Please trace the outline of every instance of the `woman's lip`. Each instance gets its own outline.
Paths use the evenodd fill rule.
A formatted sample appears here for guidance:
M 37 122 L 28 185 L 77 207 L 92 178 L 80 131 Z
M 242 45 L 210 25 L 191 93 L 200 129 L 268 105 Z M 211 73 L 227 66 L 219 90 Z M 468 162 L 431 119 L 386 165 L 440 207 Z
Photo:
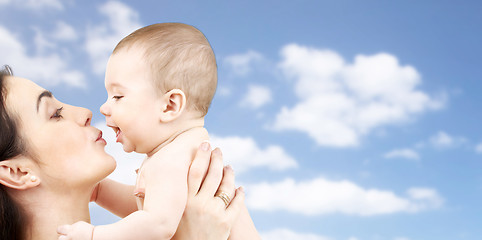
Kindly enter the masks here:
M 96 142 L 99 141 L 101 141 L 106 144 L 105 138 L 104 140 L 102 137 L 103 135 L 102 131 L 100 131 L 97 140 L 96 138 Z
M 98 138 L 95 140 L 98 141 L 100 139 L 102 139 L 102 134 L 103 136 L 102 131 L 100 131 L 98 135 Z
M 102 138 L 102 131 L 100 131 L 97 140 L 96 138 L 96 142 L 100 142 L 104 144 L 105 146 L 107 144 L 106 140 Z

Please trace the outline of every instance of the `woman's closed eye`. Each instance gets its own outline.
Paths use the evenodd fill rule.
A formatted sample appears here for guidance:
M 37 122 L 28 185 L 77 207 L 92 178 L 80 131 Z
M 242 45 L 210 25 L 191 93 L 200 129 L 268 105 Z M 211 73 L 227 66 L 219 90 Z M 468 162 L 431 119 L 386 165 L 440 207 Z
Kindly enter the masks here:
M 119 100 L 125 96 L 113 96 L 112 98 L 117 101 L 118 100 Z
M 58 108 L 50 118 L 51 119 L 61 119 L 62 117 L 61 113 L 63 109 L 63 107 L 59 107 L 61 108 Z

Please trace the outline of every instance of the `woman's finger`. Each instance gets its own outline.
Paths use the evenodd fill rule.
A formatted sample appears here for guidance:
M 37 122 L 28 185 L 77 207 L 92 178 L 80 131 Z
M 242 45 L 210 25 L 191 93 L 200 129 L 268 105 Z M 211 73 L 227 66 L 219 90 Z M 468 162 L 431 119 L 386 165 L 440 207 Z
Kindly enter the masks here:
M 203 183 L 202 184 L 202 188 L 200 189 L 198 194 L 207 197 L 213 197 L 217 190 L 222 178 L 223 165 L 222 158 L 222 153 L 220 149 L 216 147 L 211 153 L 211 161 L 205 178 Z
M 211 153 L 211 148 L 210 143 L 206 141 L 201 144 L 197 152 L 195 157 L 192 162 L 189 170 L 188 181 L 188 190 L 189 196 L 194 196 L 197 194 L 205 176 L 209 165 L 210 165 Z
M 215 195 L 219 201 L 223 206 L 227 208 L 235 194 L 235 179 L 234 172 L 230 166 L 225 166 L 223 170 L 223 177 L 220 185 Z
M 232 199 L 231 203 L 226 210 L 227 214 L 228 214 L 228 218 L 231 222 L 230 221 L 231 225 L 238 217 L 240 213 L 244 206 L 245 195 L 243 187 L 238 187 L 240 188 L 236 189 L 235 194 Z
M 71 226 L 72 225 L 62 225 L 58 227 L 57 228 L 57 233 L 63 235 L 64 235 L 68 234 L 69 230 L 70 232 Z

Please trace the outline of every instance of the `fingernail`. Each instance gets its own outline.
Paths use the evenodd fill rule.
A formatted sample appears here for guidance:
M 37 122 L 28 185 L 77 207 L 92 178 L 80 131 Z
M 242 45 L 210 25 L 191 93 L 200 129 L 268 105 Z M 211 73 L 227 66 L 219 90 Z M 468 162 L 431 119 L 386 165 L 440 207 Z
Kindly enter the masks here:
M 218 148 L 217 148 L 212 152 L 217 155 L 222 156 L 222 153 L 220 149 Z
M 208 151 L 210 147 L 210 143 L 208 141 L 204 141 L 201 145 L 201 150 L 206 151 Z
M 240 186 L 239 189 L 241 192 L 245 193 L 244 187 Z
M 227 165 L 226 167 L 225 165 L 226 170 L 230 170 L 233 171 L 233 167 L 232 169 L 231 165 Z

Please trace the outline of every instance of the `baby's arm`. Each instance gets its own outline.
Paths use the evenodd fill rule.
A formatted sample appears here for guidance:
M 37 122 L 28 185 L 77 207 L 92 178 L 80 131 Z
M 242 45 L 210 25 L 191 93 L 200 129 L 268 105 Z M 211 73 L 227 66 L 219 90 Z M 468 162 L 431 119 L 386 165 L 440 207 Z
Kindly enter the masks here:
M 161 159 L 148 159 L 149 162 L 144 165 L 142 173 L 146 184 L 144 204 L 144 210 L 137 211 L 116 223 L 109 225 L 95 227 L 94 236 L 94 240 L 111 239 L 171 239 L 176 230 L 183 213 L 186 204 L 187 196 L 187 169 L 184 159 L 178 159 L 187 156 L 182 153 L 180 157 L 178 154 L 175 158 L 169 157 L 165 160 Z
M 110 179 L 104 179 L 98 184 L 97 191 L 97 195 L 94 201 L 100 206 L 114 214 L 122 218 L 123 218 L 134 212 L 138 210 L 136 200 L 133 194 L 135 186 L 131 185 L 128 185 L 120 183 Z
M 85 236 L 91 236 L 96 240 L 104 240 L 116 239 L 120 240 L 143 239 L 171 239 L 176 230 L 183 213 L 187 199 L 187 174 L 188 164 L 192 156 L 184 153 L 171 155 L 165 159 L 149 159 L 147 163 L 143 165 L 143 176 L 145 180 L 145 190 L 144 209 L 131 214 L 114 224 L 100 226 L 96 226 L 92 233 L 92 229 L 85 226 L 86 224 L 78 223 L 65 227 L 59 232 L 68 239 L 77 240 L 91 240 Z M 102 193 L 102 186 L 100 190 Z

